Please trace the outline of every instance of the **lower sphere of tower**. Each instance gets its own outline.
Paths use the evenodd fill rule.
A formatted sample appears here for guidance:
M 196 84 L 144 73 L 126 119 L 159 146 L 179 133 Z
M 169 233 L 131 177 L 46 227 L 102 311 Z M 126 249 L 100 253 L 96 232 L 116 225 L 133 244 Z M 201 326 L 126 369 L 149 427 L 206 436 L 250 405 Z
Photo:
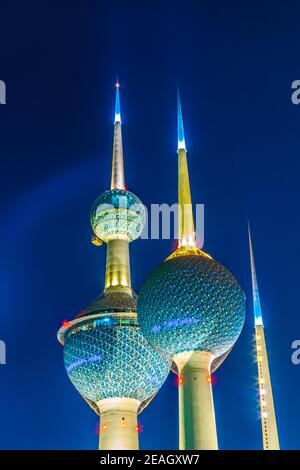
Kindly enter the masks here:
M 91 224 L 94 232 L 98 238 L 106 242 L 114 238 L 127 238 L 130 242 L 138 238 L 142 232 L 145 222 L 145 209 L 142 203 L 138 197 L 132 193 L 128 191 L 120 189 L 113 189 L 105 192 L 98 197 L 94 203 L 91 210 Z
M 97 320 L 91 321 L 73 329 L 65 336 L 64 357 L 65 366 L 69 377 L 75 387 L 82 396 L 94 402 L 107 398 L 120 397 L 132 398 L 143 402 L 157 392 L 166 379 L 171 367 L 171 360 L 154 351 L 142 335 L 138 327 L 125 327 L 117 325 L 118 320 L 108 316 Z
M 198 255 L 183 255 L 170 258 L 166 260 L 156 269 L 147 278 L 139 294 L 137 306 L 139 325 L 146 339 L 158 350 L 172 356 L 181 352 L 198 350 L 211 352 L 216 358 L 226 352 L 236 341 L 241 331 L 245 317 L 245 296 L 239 285 L 231 273 L 222 265 L 202 252 Z

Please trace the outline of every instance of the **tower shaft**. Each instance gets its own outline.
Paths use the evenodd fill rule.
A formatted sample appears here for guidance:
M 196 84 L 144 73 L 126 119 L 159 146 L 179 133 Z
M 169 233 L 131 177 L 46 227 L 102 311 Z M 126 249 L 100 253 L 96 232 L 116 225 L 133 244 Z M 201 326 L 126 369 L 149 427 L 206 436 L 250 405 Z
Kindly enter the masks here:
M 181 353 L 175 356 L 173 359 L 177 366 L 179 375 L 179 444 L 180 450 L 214 450 L 218 449 L 216 425 L 213 399 L 210 374 L 210 370 L 213 357 L 210 353 L 204 352 L 196 351 L 191 353 Z
M 106 266 L 105 285 L 105 289 L 106 293 L 113 291 L 119 291 L 131 293 L 130 259 L 129 258 L 129 244 L 128 240 L 124 239 L 112 239 L 107 244 Z
M 140 403 L 140 402 L 134 399 L 128 398 L 109 398 L 98 402 L 97 405 L 100 412 L 99 446 L 99 450 L 139 450 L 138 435 L 137 413 Z

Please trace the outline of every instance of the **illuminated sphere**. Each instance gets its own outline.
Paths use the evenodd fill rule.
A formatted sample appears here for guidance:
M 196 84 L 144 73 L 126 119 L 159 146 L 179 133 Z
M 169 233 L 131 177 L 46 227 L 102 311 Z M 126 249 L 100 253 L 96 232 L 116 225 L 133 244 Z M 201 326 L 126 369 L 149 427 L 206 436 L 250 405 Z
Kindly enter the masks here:
M 66 370 L 71 381 L 81 395 L 95 403 L 100 400 L 109 398 L 122 397 L 131 398 L 143 402 L 147 400 L 157 392 L 167 378 L 171 365 L 171 360 L 163 356 L 152 348 L 142 335 L 137 323 L 136 314 L 119 317 L 112 314 L 101 313 L 101 308 L 106 309 L 109 304 L 105 297 L 92 304 L 94 311 L 90 313 L 94 315 L 96 307 L 101 316 L 95 318 L 83 317 L 81 323 L 72 325 L 64 334 L 64 361 Z M 126 304 L 125 298 L 122 307 Z
M 91 210 L 91 223 L 94 232 L 99 239 L 106 242 L 113 238 L 124 238 L 132 241 L 138 238 L 142 232 L 145 221 L 145 210 L 139 198 L 129 191 L 121 189 L 114 189 L 105 192 L 98 197 L 94 203 Z
M 172 356 L 185 351 L 202 351 L 211 352 L 215 357 L 219 357 L 231 348 L 237 339 L 242 329 L 245 317 L 245 297 L 241 288 L 231 273 L 223 266 L 201 251 L 199 255 L 189 254 L 172 257 L 166 260 L 156 269 L 147 278 L 140 292 L 137 305 L 139 324 L 146 339 L 158 350 Z

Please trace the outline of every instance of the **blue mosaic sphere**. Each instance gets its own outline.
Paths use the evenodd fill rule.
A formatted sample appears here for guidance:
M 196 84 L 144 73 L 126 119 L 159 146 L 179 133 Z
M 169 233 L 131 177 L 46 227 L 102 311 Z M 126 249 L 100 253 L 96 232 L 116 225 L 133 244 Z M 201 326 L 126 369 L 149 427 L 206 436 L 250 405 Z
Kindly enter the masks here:
M 138 328 L 136 320 L 115 318 L 110 316 L 105 316 L 98 319 L 91 319 L 78 326 L 76 325 L 66 333 L 64 349 L 64 361 L 66 370 L 71 381 L 81 395 L 95 403 L 101 399 L 120 397 L 132 398 L 144 402 L 157 392 L 167 378 L 171 365 L 171 360 L 156 352 L 145 339 Z
M 105 192 L 98 197 L 92 206 L 90 219 L 93 230 L 97 237 L 102 241 L 107 242 L 111 239 L 116 238 L 125 238 L 131 241 L 138 238 L 142 232 L 145 222 L 145 210 L 143 205 L 138 197 L 132 193 L 128 191 L 120 189 L 113 189 Z
M 230 349 L 238 338 L 242 329 L 245 317 L 245 296 L 241 288 L 231 273 L 223 266 L 201 251 L 199 255 L 195 254 L 170 257 L 149 275 L 141 289 L 138 299 L 137 306 L 139 325 L 146 339 L 158 350 L 172 356 L 180 352 L 196 350 L 210 352 L 217 358 Z

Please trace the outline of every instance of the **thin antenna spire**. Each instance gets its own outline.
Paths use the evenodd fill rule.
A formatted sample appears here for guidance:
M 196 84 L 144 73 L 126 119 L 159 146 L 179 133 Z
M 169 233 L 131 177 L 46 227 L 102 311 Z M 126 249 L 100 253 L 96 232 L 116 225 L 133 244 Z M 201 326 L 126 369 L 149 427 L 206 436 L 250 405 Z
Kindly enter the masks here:
M 121 125 L 121 117 L 120 100 L 119 91 L 120 85 L 118 79 L 115 85 L 116 91 L 115 113 L 114 126 L 113 154 L 112 159 L 112 168 L 111 185 L 111 189 L 124 189 L 125 187 L 124 167 L 123 154 L 122 138 Z
M 192 250 L 196 248 L 196 236 L 195 232 L 190 188 L 188 167 L 183 124 L 180 95 L 178 89 L 177 94 L 178 132 L 178 201 L 179 205 L 178 224 L 179 232 L 178 234 L 179 248 L 187 250 Z
M 271 380 L 268 361 L 268 357 L 264 331 L 261 308 L 258 288 L 255 267 L 249 220 L 248 222 L 248 228 L 252 277 L 253 299 L 255 326 L 256 350 L 258 370 L 258 380 L 260 403 L 261 423 L 262 427 L 263 447 L 264 450 L 278 450 L 280 449 L 275 411 L 273 397 Z
M 117 76 L 117 80 L 115 85 L 116 89 L 116 95 L 115 110 L 114 125 L 117 122 L 121 123 L 121 118 L 120 103 L 120 99 L 119 92 L 120 84 Z
M 177 90 L 177 112 L 178 132 L 178 150 L 182 149 L 186 150 L 183 121 L 182 114 L 181 102 L 179 88 Z
M 253 250 L 252 241 L 251 237 L 250 224 L 248 220 L 248 227 L 249 245 L 250 253 L 251 269 L 252 281 L 253 301 L 254 315 L 255 319 L 255 323 L 256 327 L 258 325 L 263 326 L 261 307 L 258 286 L 255 265 Z

